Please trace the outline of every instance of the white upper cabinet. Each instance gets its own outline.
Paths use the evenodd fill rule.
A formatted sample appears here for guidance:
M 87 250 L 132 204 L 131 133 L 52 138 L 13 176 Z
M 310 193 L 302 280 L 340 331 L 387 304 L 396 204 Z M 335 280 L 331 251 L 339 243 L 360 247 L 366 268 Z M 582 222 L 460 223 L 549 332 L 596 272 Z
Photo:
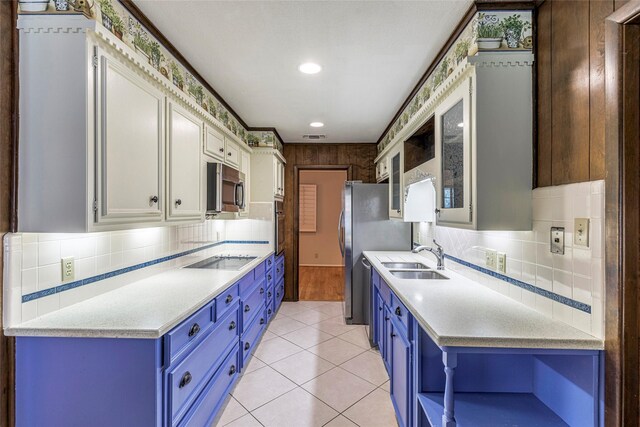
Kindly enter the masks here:
M 225 159 L 225 138 L 223 134 L 219 130 L 214 127 L 209 125 L 205 125 L 205 139 L 204 152 L 219 161 L 223 162 Z
M 280 200 L 284 197 L 285 177 L 285 162 L 284 158 L 280 152 L 273 148 L 263 147 L 253 148 L 251 159 L 251 200 L 254 202 L 272 202 L 276 199 Z M 265 177 L 260 180 L 255 177 Z M 272 177 L 272 179 L 264 179 L 268 177 Z
M 239 169 L 240 165 L 240 149 L 237 144 L 230 139 L 226 137 L 225 149 L 226 153 L 225 158 L 225 162 L 234 168 Z
M 98 51 L 99 61 L 97 103 L 97 142 L 96 162 L 98 177 L 96 219 L 99 223 L 114 223 L 148 221 L 161 221 L 163 212 L 162 159 L 164 135 L 163 129 L 164 97 L 162 93 L 146 81 L 120 64 L 112 57 L 102 51 Z
M 201 187 L 201 153 L 203 129 L 203 122 L 190 112 L 173 101 L 169 101 L 167 108 L 167 147 L 168 167 L 167 220 L 202 219 L 204 214 Z

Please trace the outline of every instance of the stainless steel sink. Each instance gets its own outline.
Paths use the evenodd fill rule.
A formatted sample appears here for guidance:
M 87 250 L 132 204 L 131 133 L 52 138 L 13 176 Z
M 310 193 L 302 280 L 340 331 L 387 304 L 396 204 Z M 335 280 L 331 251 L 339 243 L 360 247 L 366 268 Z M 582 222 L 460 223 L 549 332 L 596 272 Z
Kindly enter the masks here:
M 423 270 L 427 270 L 430 268 L 422 263 L 414 262 L 382 262 L 383 266 L 389 269 L 402 269 Z
M 449 278 L 435 271 L 431 270 L 409 271 L 405 270 L 401 271 L 395 270 L 391 270 L 391 274 L 399 278 L 405 279 L 409 279 L 424 280 L 424 279 L 431 280 L 447 280 Z

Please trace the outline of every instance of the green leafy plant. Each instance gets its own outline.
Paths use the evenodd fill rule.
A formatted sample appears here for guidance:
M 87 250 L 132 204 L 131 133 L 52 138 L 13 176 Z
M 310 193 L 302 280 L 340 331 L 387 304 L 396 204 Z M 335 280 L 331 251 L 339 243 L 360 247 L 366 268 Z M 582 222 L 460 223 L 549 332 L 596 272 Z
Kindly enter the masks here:
M 514 14 L 504 19 L 499 23 L 500 27 L 503 32 L 510 30 L 517 34 L 521 34 L 523 30 L 527 30 L 531 29 L 531 23 L 527 21 L 522 20 L 520 14 Z
M 479 22 L 476 28 L 476 32 L 477 38 L 501 38 L 503 34 L 503 27 L 499 24 L 495 24 L 483 22 Z
M 252 134 L 248 134 L 247 139 L 247 140 L 249 146 L 254 147 L 258 146 L 260 139 L 256 136 Z
M 173 81 L 176 86 L 181 87 L 184 85 L 184 78 L 180 69 L 177 63 L 173 61 L 171 61 L 169 65 L 169 66 L 172 76 Z
M 454 50 L 455 55 L 458 62 L 465 58 L 468 54 L 468 52 L 470 45 L 470 40 L 466 39 L 459 41 Z

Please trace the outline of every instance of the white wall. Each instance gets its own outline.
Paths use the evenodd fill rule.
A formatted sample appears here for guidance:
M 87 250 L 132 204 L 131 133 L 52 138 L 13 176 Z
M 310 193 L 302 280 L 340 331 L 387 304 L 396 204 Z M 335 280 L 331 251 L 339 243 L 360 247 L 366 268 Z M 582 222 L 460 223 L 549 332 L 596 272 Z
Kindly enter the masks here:
M 524 282 L 591 306 L 591 315 L 576 309 L 451 261 L 447 259 L 446 268 L 457 271 L 538 311 L 601 338 L 604 334 L 604 180 L 560 186 L 540 188 L 533 191 L 533 230 L 520 232 L 481 232 L 434 226 L 421 222 L 415 229 L 414 242 L 420 232 L 420 243 L 430 245 L 433 235 L 443 247 L 446 253 L 476 265 L 485 267 L 485 247 L 507 253 L 507 275 Z M 573 219 L 577 217 L 590 219 L 589 248 L 573 246 Z M 565 227 L 565 255 L 550 253 L 550 230 L 552 226 Z M 425 257 L 432 257 L 429 253 L 423 252 Z

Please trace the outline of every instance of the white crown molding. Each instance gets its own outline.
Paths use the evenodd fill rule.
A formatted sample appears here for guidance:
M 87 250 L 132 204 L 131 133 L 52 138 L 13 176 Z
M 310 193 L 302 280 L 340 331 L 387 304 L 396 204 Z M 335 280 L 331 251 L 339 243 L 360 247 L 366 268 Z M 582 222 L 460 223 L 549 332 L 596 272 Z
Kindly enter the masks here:
M 32 34 L 57 34 L 61 33 L 66 34 L 75 34 L 84 33 L 89 29 L 93 29 L 95 21 L 88 19 L 82 14 L 58 14 L 54 15 L 48 14 L 19 14 L 17 21 L 17 29 L 25 33 Z M 51 18 L 55 16 L 55 20 Z
M 532 52 L 518 51 L 505 52 L 480 52 L 476 55 L 468 57 L 468 61 L 478 67 L 496 68 L 499 67 L 531 67 L 534 62 L 534 56 Z
M 286 161 L 282 153 L 274 147 L 254 147 L 253 150 L 253 154 L 256 155 L 262 155 L 275 156 L 279 158 L 282 162 L 286 164 Z

